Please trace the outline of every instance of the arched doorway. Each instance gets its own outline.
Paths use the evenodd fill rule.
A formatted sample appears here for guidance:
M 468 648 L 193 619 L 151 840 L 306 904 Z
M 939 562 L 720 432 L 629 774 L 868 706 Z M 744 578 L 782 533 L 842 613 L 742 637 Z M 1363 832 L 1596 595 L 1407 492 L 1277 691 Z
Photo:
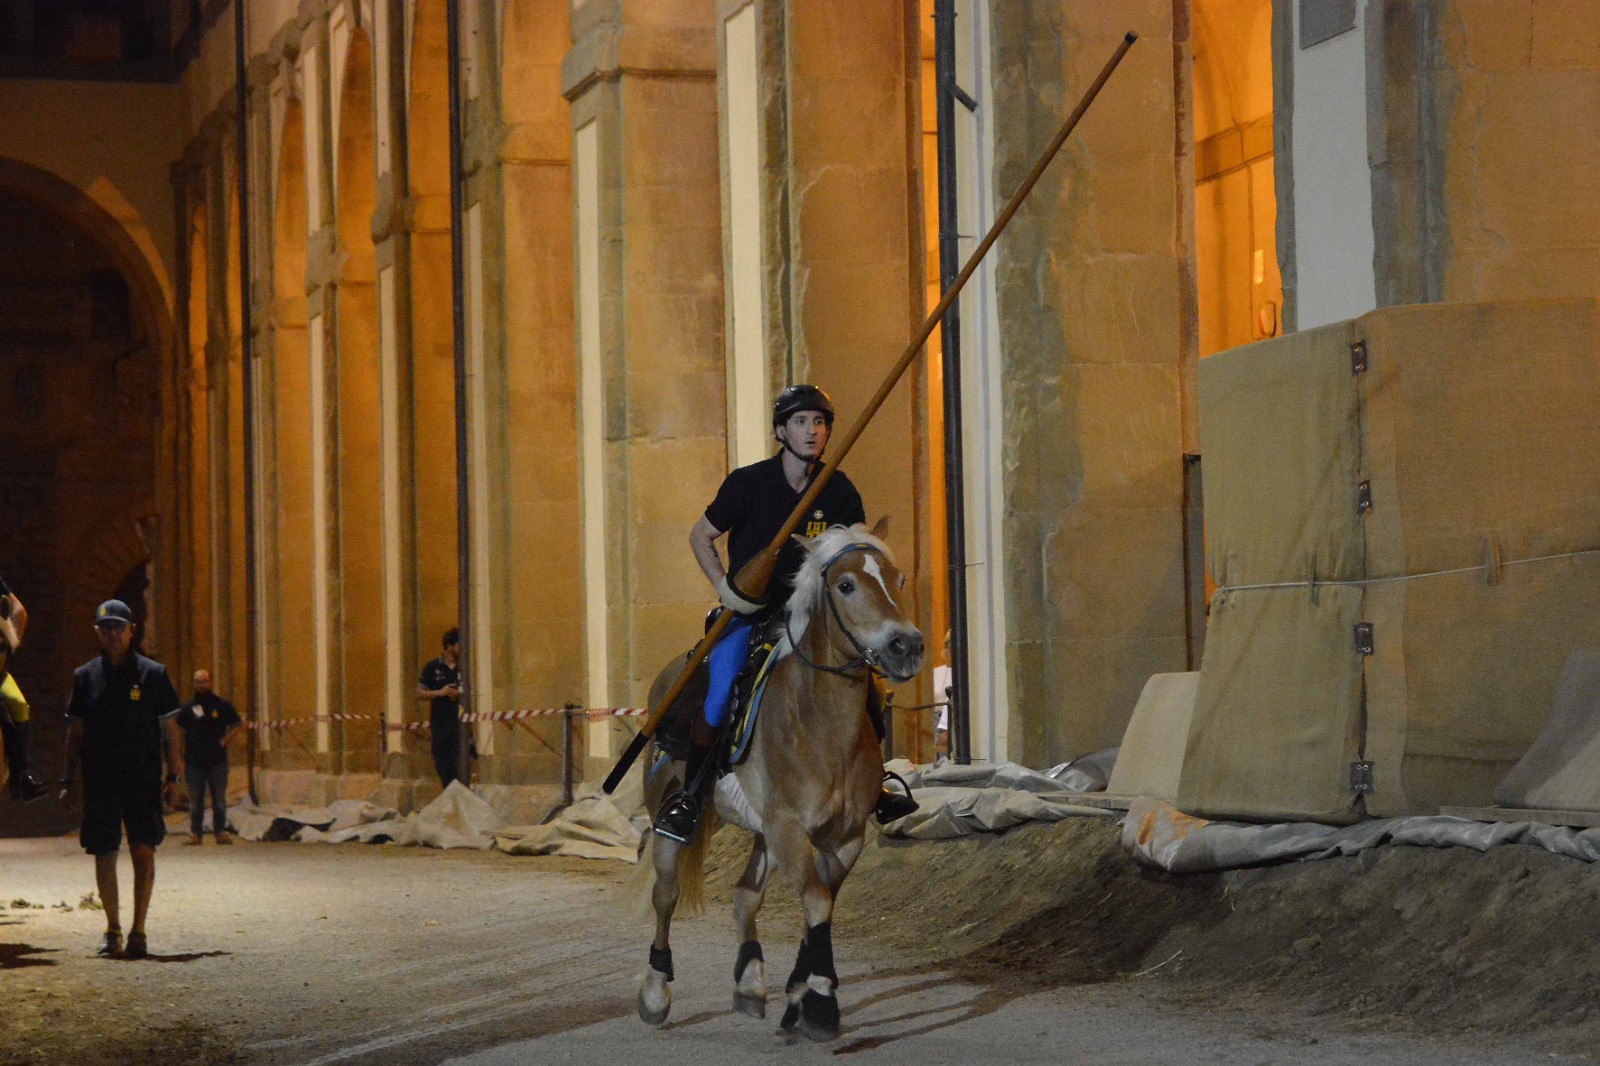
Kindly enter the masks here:
M 35 752 L 56 752 L 73 667 L 94 655 L 93 604 L 130 588 L 124 580 L 130 572 L 152 564 L 161 529 L 157 501 L 158 447 L 171 440 L 159 388 L 171 359 L 173 332 L 169 306 L 154 269 L 125 229 L 82 191 L 43 170 L 0 158 L 0 450 L 0 510 L 6 534 L 0 545 L 0 571 L 27 606 L 31 617 L 25 643 L 10 665 L 35 709 Z M 169 632 L 171 613 L 148 621 L 150 634 Z M 142 595 L 135 610 L 145 610 L 150 599 Z M 169 560 L 157 573 L 175 572 Z
M 339 107 L 336 215 L 341 266 L 335 293 L 336 338 L 334 427 L 337 513 L 334 532 L 338 596 L 337 711 L 344 714 L 380 716 L 383 708 L 385 646 L 383 632 L 378 330 L 375 252 L 370 228 L 375 206 L 375 174 L 372 51 L 368 36 L 356 31 L 349 42 Z M 332 735 L 339 739 L 335 768 L 340 773 L 377 774 L 380 760 L 381 721 L 342 721 Z

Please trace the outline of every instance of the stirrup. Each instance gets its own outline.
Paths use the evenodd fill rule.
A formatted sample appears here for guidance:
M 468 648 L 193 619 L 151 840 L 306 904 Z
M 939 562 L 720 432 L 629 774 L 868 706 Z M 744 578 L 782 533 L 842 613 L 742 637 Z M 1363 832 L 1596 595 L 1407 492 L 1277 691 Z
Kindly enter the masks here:
M 656 834 L 687 845 L 693 837 L 700 817 L 700 805 L 698 799 L 687 791 L 680 790 L 668 798 L 656 816 L 652 829 Z
M 884 786 L 875 805 L 875 816 L 881 826 L 918 811 L 921 807 L 913 797 L 911 788 L 905 780 L 897 774 L 890 771 L 884 771 Z M 891 780 L 897 783 L 904 789 L 903 793 L 892 791 L 886 786 Z

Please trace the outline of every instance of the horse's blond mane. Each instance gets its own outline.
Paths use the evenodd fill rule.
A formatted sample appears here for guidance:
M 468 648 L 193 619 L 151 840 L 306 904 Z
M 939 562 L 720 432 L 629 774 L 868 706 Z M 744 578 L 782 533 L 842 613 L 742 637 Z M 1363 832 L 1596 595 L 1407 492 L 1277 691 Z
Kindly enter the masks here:
M 793 591 L 786 605 L 790 638 L 797 643 L 803 636 L 812 610 L 821 598 L 823 565 L 841 550 L 852 544 L 866 544 L 879 551 L 892 563 L 894 558 L 887 545 L 871 533 L 865 524 L 858 523 L 851 526 L 836 525 L 829 527 L 812 540 L 809 551 L 793 581 Z

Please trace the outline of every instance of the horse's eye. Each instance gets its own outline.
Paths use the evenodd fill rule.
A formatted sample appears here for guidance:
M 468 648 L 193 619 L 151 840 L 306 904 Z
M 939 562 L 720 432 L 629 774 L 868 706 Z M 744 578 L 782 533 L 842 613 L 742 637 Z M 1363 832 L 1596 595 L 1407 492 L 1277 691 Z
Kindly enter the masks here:
M 851 593 L 855 590 L 855 584 L 850 578 L 845 578 L 840 581 L 836 587 L 840 594 L 847 595 Z

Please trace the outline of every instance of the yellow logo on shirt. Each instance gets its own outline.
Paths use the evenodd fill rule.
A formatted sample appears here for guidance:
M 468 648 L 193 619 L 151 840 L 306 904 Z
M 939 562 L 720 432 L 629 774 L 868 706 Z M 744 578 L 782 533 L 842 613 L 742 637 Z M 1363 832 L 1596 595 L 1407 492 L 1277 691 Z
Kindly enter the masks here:
M 129 697 L 130 701 L 139 701 L 141 697 L 141 690 L 139 685 L 135 684 L 130 688 Z
M 815 538 L 825 531 L 826 525 L 823 512 L 819 510 L 815 510 L 806 525 L 804 535 L 809 539 Z

